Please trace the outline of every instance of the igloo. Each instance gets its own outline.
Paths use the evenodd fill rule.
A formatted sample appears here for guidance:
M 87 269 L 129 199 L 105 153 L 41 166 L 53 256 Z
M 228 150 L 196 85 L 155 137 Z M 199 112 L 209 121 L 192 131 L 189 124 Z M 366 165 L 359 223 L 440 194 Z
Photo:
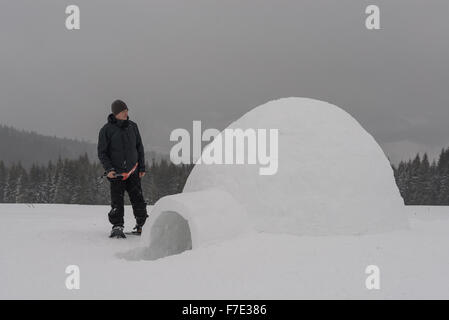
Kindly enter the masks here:
M 143 246 L 149 249 L 153 257 L 161 257 L 252 232 L 286 233 L 297 235 L 312 235 L 317 236 L 336 235 L 373 234 L 408 227 L 404 204 L 396 184 L 391 166 L 383 151 L 372 136 L 349 114 L 335 105 L 313 99 L 292 97 L 271 101 L 251 110 L 228 127 L 232 129 L 278 129 L 278 167 L 275 175 L 261 175 L 257 164 L 197 164 L 192 171 L 182 193 L 161 198 L 155 205 L 142 235 Z M 223 137 L 222 132 L 205 148 L 204 153 Z

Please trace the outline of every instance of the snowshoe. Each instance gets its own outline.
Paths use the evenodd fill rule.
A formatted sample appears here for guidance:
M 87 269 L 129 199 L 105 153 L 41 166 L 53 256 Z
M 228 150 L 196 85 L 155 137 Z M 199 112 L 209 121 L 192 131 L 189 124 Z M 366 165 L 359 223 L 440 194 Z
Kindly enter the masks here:
M 142 232 L 142 226 L 136 225 L 133 229 L 133 231 L 132 232 L 128 232 L 125 234 L 132 235 L 140 236 Z
M 123 231 L 123 227 L 121 226 L 114 226 L 112 229 L 111 233 L 109 237 L 112 238 L 126 238 L 126 236 Z

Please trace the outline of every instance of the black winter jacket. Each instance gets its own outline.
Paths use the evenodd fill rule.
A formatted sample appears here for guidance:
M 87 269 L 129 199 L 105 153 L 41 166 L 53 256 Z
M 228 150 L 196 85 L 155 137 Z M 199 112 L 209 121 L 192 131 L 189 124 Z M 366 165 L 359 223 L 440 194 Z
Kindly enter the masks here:
M 108 117 L 108 121 L 101 129 L 99 133 L 98 144 L 98 157 L 106 172 L 115 171 L 118 173 L 129 172 L 138 161 L 138 172 L 145 172 L 145 166 L 144 149 L 139 131 L 136 123 L 128 119 L 126 120 L 119 120 L 111 113 Z

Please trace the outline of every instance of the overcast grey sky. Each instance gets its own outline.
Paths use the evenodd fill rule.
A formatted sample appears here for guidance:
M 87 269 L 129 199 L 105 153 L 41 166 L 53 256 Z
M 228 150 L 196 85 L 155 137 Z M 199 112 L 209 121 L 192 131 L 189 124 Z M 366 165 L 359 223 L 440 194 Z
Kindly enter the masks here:
M 193 120 L 202 120 L 206 126 L 221 129 L 255 106 L 280 97 L 297 96 L 316 98 L 338 105 L 353 115 L 377 140 L 392 160 L 406 159 L 418 152 L 438 153 L 441 147 L 449 147 L 449 0 L 330 1 L 228 0 L 95 1 L 44 1 L 0 0 L 0 123 L 49 135 L 82 139 L 97 142 L 98 130 L 105 122 L 112 100 L 122 98 L 129 106 L 131 119 L 137 122 L 147 148 L 169 152 L 169 134 L 175 127 L 191 128 Z M 365 27 L 365 7 L 370 4 L 379 5 L 381 12 L 381 31 L 368 31 Z M 79 5 L 81 12 L 81 31 L 68 31 L 65 27 L 65 7 L 71 4 Z

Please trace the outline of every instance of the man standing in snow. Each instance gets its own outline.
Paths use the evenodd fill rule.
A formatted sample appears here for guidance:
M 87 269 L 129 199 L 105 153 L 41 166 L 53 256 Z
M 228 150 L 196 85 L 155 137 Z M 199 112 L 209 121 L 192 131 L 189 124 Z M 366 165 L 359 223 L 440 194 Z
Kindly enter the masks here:
M 98 156 L 101 163 L 107 173 L 107 177 L 110 182 L 111 202 L 112 209 L 108 214 L 109 220 L 113 226 L 110 237 L 125 238 L 123 231 L 124 225 L 124 192 L 127 191 L 132 205 L 133 211 L 136 221 L 136 225 L 133 233 L 140 235 L 147 216 L 146 203 L 143 197 L 140 179 L 145 175 L 145 166 L 144 149 L 139 131 L 136 123 L 130 120 L 128 116 L 128 107 L 122 100 L 117 100 L 112 103 L 111 108 L 112 112 L 108 117 L 108 121 L 101 129 L 99 133 L 98 146 Z

